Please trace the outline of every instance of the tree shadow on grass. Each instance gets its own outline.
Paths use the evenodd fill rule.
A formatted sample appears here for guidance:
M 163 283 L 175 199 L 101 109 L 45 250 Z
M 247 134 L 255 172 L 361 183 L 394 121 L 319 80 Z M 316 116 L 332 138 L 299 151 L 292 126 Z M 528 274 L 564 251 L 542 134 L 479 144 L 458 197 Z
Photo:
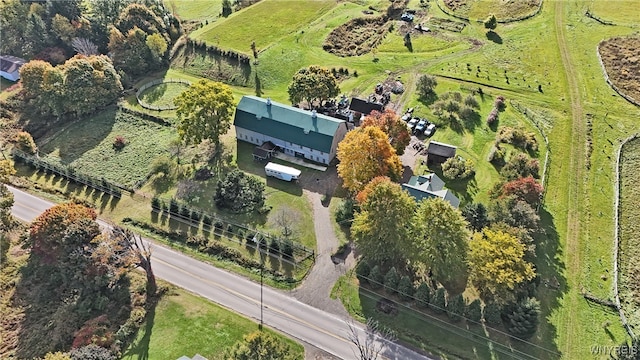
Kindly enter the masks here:
M 154 324 L 157 304 L 159 300 L 157 297 L 151 300 L 150 304 L 147 304 L 144 328 L 139 329 L 138 332 L 142 331 L 142 335 L 133 343 L 131 345 L 128 350 L 124 353 L 122 358 L 145 360 L 149 360 L 149 351 L 152 332 Z
M 433 91 L 432 91 L 424 97 L 419 97 L 419 102 L 427 107 L 431 105 L 437 101 L 438 99 L 438 94 Z
M 493 31 L 490 31 L 486 33 L 486 35 L 487 39 L 497 44 L 502 44 L 503 42 L 502 37 L 501 39 L 500 35 Z

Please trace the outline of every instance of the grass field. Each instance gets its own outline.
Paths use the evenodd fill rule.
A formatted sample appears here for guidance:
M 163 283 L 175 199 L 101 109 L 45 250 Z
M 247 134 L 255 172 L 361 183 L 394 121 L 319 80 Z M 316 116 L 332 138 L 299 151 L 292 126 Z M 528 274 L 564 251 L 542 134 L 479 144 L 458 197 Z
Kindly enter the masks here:
M 620 216 L 619 220 L 620 224 L 619 241 L 620 250 L 619 255 L 620 286 L 619 287 L 621 304 L 630 324 L 634 327 L 635 331 L 640 332 L 640 254 L 638 250 L 640 246 L 640 210 L 637 205 L 640 200 L 640 191 L 637 185 L 639 178 L 637 170 L 640 165 L 640 140 L 634 139 L 625 144 L 621 155 L 620 174 Z
M 172 289 L 162 298 L 141 328 L 131 347 L 126 351 L 121 359 L 145 359 L 152 360 L 177 359 L 184 355 L 192 357 L 197 353 L 211 360 L 224 360 L 224 352 L 231 348 L 235 343 L 242 340 L 243 336 L 258 330 L 257 324 L 253 321 L 221 307 L 204 298 L 199 297 L 180 289 Z M 286 337 L 267 329 L 267 331 L 288 344 L 296 358 L 302 359 L 304 355 L 303 347 Z
M 177 15 L 180 20 L 187 21 L 194 21 L 198 22 L 205 21 L 210 21 L 214 20 L 221 14 L 222 4 L 222 0 L 168 0 L 164 2 L 169 10 L 170 8 L 172 12 Z
M 147 104 L 161 107 L 166 106 L 174 106 L 173 100 L 180 94 L 188 88 L 188 84 L 178 83 L 163 83 L 146 89 L 140 96 L 140 100 Z
M 198 30 L 191 34 L 192 38 L 200 39 L 224 49 L 234 49 L 251 55 L 251 42 L 255 41 L 257 49 L 262 50 L 268 47 L 282 38 L 295 32 L 310 23 L 315 19 L 321 16 L 336 4 L 332 1 L 323 0 L 303 1 L 271 0 L 263 0 L 258 3 L 231 15 L 226 21 L 216 23 Z
M 145 179 L 149 171 L 149 167 L 154 158 L 167 151 L 168 143 L 177 136 L 171 128 L 148 121 L 142 120 L 130 115 L 121 113 L 112 108 L 87 119 L 74 123 L 38 144 L 40 155 L 52 161 L 67 165 L 73 166 L 77 171 L 106 179 L 113 182 L 129 186 L 133 185 L 137 182 Z M 126 143 L 125 147 L 118 151 L 112 146 L 116 136 L 124 136 Z
M 613 3 L 612 1 L 600 0 L 592 0 L 584 2 L 586 6 L 590 11 L 590 12 L 601 20 L 610 21 L 618 25 L 633 27 L 637 29 L 640 25 L 638 22 L 639 15 L 638 14 L 638 5 L 636 1 L 632 0 L 618 0 Z

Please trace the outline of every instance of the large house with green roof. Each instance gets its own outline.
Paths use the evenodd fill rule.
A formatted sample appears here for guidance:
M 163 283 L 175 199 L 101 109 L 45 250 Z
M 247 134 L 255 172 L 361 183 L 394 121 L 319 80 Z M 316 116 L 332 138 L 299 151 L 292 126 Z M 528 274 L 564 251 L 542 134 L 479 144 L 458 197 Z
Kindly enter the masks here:
M 305 158 L 319 163 L 328 164 L 335 158 L 338 143 L 342 140 L 347 132 L 347 125 L 345 121 L 302 109 L 282 104 L 266 99 L 254 96 L 243 96 L 236 108 L 234 123 L 237 139 L 260 146 L 265 143 L 271 142 L 281 149 L 285 154 Z

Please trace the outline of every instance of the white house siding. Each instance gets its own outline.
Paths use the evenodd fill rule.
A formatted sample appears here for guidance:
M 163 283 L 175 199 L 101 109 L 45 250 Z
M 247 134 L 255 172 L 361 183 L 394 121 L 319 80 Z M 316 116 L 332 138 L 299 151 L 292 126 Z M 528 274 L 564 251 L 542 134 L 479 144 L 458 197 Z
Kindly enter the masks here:
M 19 71 L 9 72 L 0 71 L 0 77 L 2 77 L 11 81 L 15 82 L 19 80 Z
M 270 141 L 277 146 L 283 149 L 286 155 L 296 156 L 296 153 L 301 154 L 307 159 L 321 163 L 328 164 L 330 159 L 335 155 L 335 148 L 332 144 L 332 154 L 330 154 L 316 150 L 293 143 L 288 142 L 253 131 L 236 126 L 236 135 L 237 139 L 257 145 L 261 145 L 265 142 Z M 336 140 L 334 136 L 334 143 Z

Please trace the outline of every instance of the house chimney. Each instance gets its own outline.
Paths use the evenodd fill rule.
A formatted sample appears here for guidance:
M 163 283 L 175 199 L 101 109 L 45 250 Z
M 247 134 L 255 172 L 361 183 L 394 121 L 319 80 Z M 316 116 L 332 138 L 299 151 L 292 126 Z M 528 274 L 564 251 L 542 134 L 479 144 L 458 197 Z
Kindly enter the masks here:
M 272 104 L 270 97 L 268 97 L 266 101 L 266 104 L 269 108 Z

